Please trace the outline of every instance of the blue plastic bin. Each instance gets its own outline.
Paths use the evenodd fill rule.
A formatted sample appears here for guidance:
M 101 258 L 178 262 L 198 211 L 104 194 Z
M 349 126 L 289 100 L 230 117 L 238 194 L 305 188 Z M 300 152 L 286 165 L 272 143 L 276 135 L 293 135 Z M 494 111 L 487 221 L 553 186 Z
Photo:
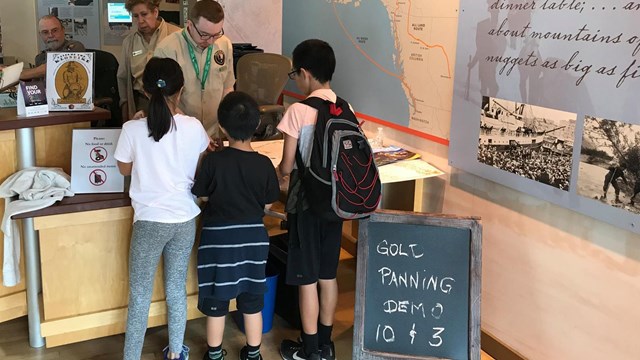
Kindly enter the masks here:
M 263 327 L 262 334 L 269 332 L 272 328 L 274 315 L 276 292 L 277 290 L 278 276 L 277 272 L 273 275 L 269 276 L 269 268 L 267 268 L 267 275 L 266 279 L 267 291 L 264 295 L 264 307 L 262 311 Z M 245 332 L 244 327 L 243 315 L 238 311 L 232 312 L 232 317 L 237 326 L 243 333 Z

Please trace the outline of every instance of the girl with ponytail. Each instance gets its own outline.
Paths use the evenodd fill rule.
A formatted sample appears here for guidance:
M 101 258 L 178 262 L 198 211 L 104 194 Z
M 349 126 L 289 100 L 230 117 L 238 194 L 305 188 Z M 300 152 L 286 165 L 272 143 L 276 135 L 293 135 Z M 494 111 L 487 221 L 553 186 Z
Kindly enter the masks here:
M 123 175 L 131 175 L 130 195 L 134 214 L 129 260 L 129 303 L 124 352 L 124 360 L 140 359 L 145 335 L 155 273 L 161 254 L 164 262 L 164 285 L 166 297 L 169 337 L 169 344 L 164 351 L 164 359 L 187 360 L 189 349 L 183 345 L 187 311 L 186 300 L 186 286 L 187 267 L 195 237 L 196 225 L 195 218 L 201 212 L 191 193 L 196 168 L 201 154 L 207 149 L 209 138 L 200 120 L 179 113 L 177 108 L 184 83 L 183 72 L 176 61 L 166 58 L 152 58 L 146 65 L 143 76 L 143 88 L 150 100 L 148 117 L 128 121 L 123 126 L 114 156 Z

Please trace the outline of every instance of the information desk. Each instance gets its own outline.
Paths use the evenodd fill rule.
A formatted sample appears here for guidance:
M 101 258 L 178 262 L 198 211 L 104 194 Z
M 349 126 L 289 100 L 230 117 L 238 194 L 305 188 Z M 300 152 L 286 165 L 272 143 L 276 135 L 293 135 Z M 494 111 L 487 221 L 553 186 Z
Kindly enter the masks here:
M 123 193 L 113 194 L 86 194 L 67 198 L 48 208 L 14 216 L 21 219 L 33 218 L 35 229 L 39 231 L 40 261 L 42 272 L 42 334 L 46 339 L 46 347 L 52 347 L 125 332 L 128 297 L 128 260 L 133 214 L 128 195 Z M 163 283 L 162 261 L 156 272 L 148 325 L 152 327 L 166 324 L 166 307 Z M 197 238 L 190 261 L 187 279 L 187 318 L 192 319 L 203 316 L 196 307 L 198 290 L 196 268 Z M 265 224 L 270 234 L 279 232 L 280 219 L 265 217 Z M 235 302 L 231 301 L 230 310 L 235 310 Z M 274 208 L 281 212 L 281 205 Z
M 15 108 L 2 108 L 0 112 L 0 155 L 3 160 L 0 164 L 0 182 L 18 170 L 34 166 L 61 167 L 65 172 L 70 173 L 72 128 L 89 128 L 92 121 L 105 120 L 110 117 L 110 112 L 99 107 L 90 112 L 54 112 L 47 115 L 32 117 L 18 117 Z M 20 262 L 26 267 L 22 274 L 26 281 L 13 288 L 5 288 L 0 286 L 0 304 L 8 305 L 9 312 L 0 311 L 0 321 L 24 315 L 24 299 L 26 299 L 30 328 L 30 344 L 34 347 L 39 347 L 44 345 L 39 329 L 40 319 L 38 299 L 40 270 L 38 258 L 37 237 L 31 220 L 26 219 L 23 224 L 24 261 Z M 4 206 L 0 203 L 0 216 L 4 211 Z

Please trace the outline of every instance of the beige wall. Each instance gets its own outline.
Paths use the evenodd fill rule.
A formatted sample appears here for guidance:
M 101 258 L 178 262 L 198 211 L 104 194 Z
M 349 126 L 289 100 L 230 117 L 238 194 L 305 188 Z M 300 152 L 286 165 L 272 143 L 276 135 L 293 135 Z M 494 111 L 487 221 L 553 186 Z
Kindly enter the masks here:
M 482 328 L 528 359 L 637 359 L 640 353 L 640 236 L 617 228 L 448 166 L 448 148 L 387 128 L 385 134 L 389 142 L 398 143 L 421 153 L 426 160 L 448 173 L 440 179 L 428 180 L 425 189 L 423 210 L 462 215 L 477 215 L 483 217 Z M 365 126 L 368 133 L 374 134 L 376 125 L 368 122 Z
M 36 0 L 0 0 L 0 18 L 2 22 L 3 56 L 15 57 L 19 61 L 23 61 L 27 65 L 34 62 L 34 59 L 38 52 L 38 44 L 39 38 L 37 34 L 36 13 Z

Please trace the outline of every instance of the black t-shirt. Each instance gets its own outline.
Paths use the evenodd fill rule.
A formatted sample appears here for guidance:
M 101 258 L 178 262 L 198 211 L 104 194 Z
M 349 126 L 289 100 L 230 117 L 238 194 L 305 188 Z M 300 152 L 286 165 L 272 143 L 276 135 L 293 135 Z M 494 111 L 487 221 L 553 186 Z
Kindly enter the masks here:
M 202 213 L 203 226 L 260 223 L 264 215 L 264 206 L 278 200 L 280 191 L 278 181 L 274 167 L 269 158 L 256 152 L 249 152 L 231 148 L 226 148 L 218 152 L 213 152 L 206 155 L 197 174 L 191 192 L 198 197 L 210 197 Z

